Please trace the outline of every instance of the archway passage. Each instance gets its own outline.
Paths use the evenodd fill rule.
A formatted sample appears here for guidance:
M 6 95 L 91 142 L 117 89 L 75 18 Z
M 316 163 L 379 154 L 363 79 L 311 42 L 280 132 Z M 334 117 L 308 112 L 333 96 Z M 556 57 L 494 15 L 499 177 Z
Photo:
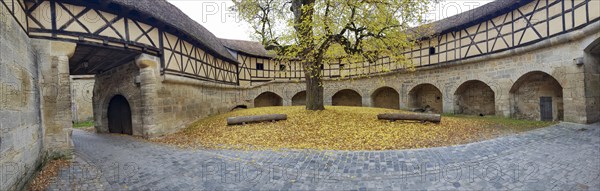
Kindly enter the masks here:
M 254 107 L 261 107 L 278 106 L 282 106 L 283 104 L 282 98 L 278 95 L 272 92 L 265 92 L 263 93 L 262 93 L 254 99 Z
M 472 80 L 464 83 L 459 86 L 455 93 L 455 104 L 456 102 L 455 113 L 457 114 L 480 115 L 495 115 L 495 96 L 494 92 L 488 85 L 481 81 L 477 80 Z
M 299 106 L 306 105 L 306 91 L 303 91 L 299 92 L 292 97 L 292 105 L 295 106 Z
M 249 108 L 245 105 L 238 105 L 236 106 L 232 109 L 230 110 L 233 111 L 245 109 Z
M 442 93 L 438 88 L 431 84 L 420 84 L 411 89 L 409 93 L 409 101 L 410 107 L 418 110 L 425 111 L 430 111 L 434 113 L 443 113 L 443 104 Z
M 548 121 L 555 120 L 563 120 L 563 100 L 562 87 L 556 79 L 547 73 L 536 71 L 525 74 L 519 78 L 513 85 L 510 91 L 511 100 L 511 115 L 516 118 L 523 119 Z
M 119 95 L 115 95 L 110 101 L 108 109 L 108 117 L 109 133 L 115 133 L 132 135 L 133 131 L 132 130 L 132 124 L 131 109 L 129 104 L 125 97 Z
M 588 109 L 587 114 L 588 112 L 587 122 L 590 123 L 600 122 L 600 91 L 591 91 L 594 90 L 600 90 L 600 37 L 597 41 L 599 43 L 593 51 L 591 57 L 587 57 L 591 64 L 586 64 L 586 81 L 587 85 L 586 89 L 588 89 L 589 94 L 587 95 L 588 99 L 587 104 Z
M 373 93 L 371 97 L 373 101 L 373 105 L 374 107 L 383 108 L 395 109 L 399 109 L 399 100 L 400 96 L 398 92 L 394 89 L 390 87 L 382 87 L 380 88 L 379 88 Z
M 353 90 L 348 89 L 344 89 L 339 91 L 333 95 L 332 100 L 332 105 L 335 106 L 362 106 L 362 98 L 360 94 Z
M 585 76 L 586 102 L 587 123 L 594 123 L 600 121 L 600 90 L 600 70 L 600 38 L 598 38 L 588 46 L 585 50 L 583 64 Z

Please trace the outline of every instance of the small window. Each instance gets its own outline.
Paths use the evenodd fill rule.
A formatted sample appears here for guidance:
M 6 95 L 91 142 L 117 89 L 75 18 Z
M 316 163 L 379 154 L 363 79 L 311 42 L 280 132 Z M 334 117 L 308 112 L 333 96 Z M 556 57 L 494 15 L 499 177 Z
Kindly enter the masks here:
M 324 65 L 322 63 L 320 66 L 321 71 L 322 70 L 324 70 Z
M 264 70 L 264 64 L 262 63 L 256 63 L 256 69 L 259 70 Z
M 345 68 L 345 64 L 339 64 L 339 68 L 341 69 Z
M 429 55 L 433 55 L 437 53 L 436 52 L 435 47 L 430 47 L 429 50 Z
M 280 64 L 279 66 L 279 70 L 282 71 L 286 70 L 286 65 Z

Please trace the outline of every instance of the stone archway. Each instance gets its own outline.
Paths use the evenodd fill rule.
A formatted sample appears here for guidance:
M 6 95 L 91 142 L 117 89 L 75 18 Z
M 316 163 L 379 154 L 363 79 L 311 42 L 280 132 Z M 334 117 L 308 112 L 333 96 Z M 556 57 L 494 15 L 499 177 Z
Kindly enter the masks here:
M 262 93 L 254 99 L 254 107 L 261 107 L 278 106 L 282 106 L 283 104 L 283 99 L 278 95 L 272 92 L 264 92 Z
M 541 120 L 561 120 L 564 118 L 563 99 L 563 88 L 555 78 L 548 74 L 540 71 L 528 72 L 522 76 L 515 82 L 510 90 L 510 94 L 511 116 L 518 119 Z
M 362 98 L 360 94 L 353 90 L 348 89 L 344 89 L 339 91 L 332 96 L 332 105 L 335 106 L 362 106 Z
M 107 113 L 108 119 L 108 125 L 110 133 L 115 133 L 133 135 L 132 121 L 131 108 L 126 98 L 121 95 L 117 95 L 110 99 Z
M 488 85 L 481 81 L 477 80 L 470 80 L 460 85 L 454 94 L 455 96 L 455 114 L 482 115 L 495 115 L 495 96 L 494 92 Z
M 390 87 L 381 87 L 374 91 L 371 97 L 373 103 L 373 107 L 384 108 L 395 109 L 399 109 L 399 102 L 400 96 L 398 92 L 394 89 Z
M 600 121 L 600 90 L 600 70 L 600 38 L 598 38 L 590 44 L 584 51 L 583 64 L 585 76 L 586 102 L 586 113 L 587 123 L 594 123 Z
M 239 105 L 235 106 L 235 107 L 230 110 L 232 111 L 240 110 L 244 109 L 248 109 L 248 106 L 244 105 Z
M 409 107 L 417 110 L 424 111 L 430 111 L 436 113 L 443 113 L 443 103 L 442 94 L 440 90 L 435 86 L 431 84 L 420 84 L 412 88 L 409 92 Z
M 302 91 L 297 93 L 292 97 L 292 106 L 299 106 L 306 105 L 306 91 Z

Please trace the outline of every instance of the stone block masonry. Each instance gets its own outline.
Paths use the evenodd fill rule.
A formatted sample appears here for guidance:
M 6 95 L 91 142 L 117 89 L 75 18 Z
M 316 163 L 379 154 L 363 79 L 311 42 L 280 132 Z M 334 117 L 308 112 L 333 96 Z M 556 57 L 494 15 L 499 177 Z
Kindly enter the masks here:
M 10 14 L 0 14 L 0 153 L 0 190 L 20 190 L 29 179 L 44 159 L 68 155 L 72 152 L 71 129 L 71 102 L 70 94 L 65 92 L 70 92 L 69 71 L 68 61 L 75 48 L 75 44 L 54 41 L 30 39 L 15 21 Z M 5 13 L 5 6 L 0 6 L 0 12 Z
M 131 112 L 132 128 L 134 136 L 144 136 L 144 131 L 142 127 L 142 115 L 143 111 L 142 104 L 141 89 L 136 82 L 136 78 L 139 74 L 139 69 L 133 61 L 105 72 L 96 75 L 95 80 L 93 94 L 93 105 L 95 125 L 98 132 L 103 133 L 109 133 L 108 118 L 108 109 L 110 100 L 115 96 L 120 95 L 126 98 L 130 106 Z
M 371 77 L 346 80 L 324 80 L 325 104 L 331 105 L 334 101 L 334 94 L 350 88 L 362 96 L 364 106 L 384 105 L 376 102 L 382 98 L 376 96 L 378 88 L 389 87 L 398 93 L 400 108 L 407 109 L 428 105 L 441 113 L 457 113 L 495 115 L 534 120 L 541 120 L 540 97 L 551 97 L 549 109 L 552 120 L 561 120 L 580 123 L 598 122 L 600 109 L 597 105 L 599 95 L 599 63 L 600 53 L 589 53 L 585 49 L 600 39 L 599 24 L 593 24 L 576 33 L 570 33 L 543 41 L 527 47 L 488 56 L 437 66 L 419 68 L 414 72 L 399 72 Z M 304 83 L 281 80 L 278 80 L 249 88 L 248 93 L 249 99 L 254 99 L 264 92 L 270 91 L 282 97 L 284 104 L 292 102 L 292 98 L 295 94 L 305 90 Z M 573 59 L 587 55 L 583 65 L 574 64 Z
M 6 14 L 5 6 L 0 6 L 0 128 L 0 190 L 19 190 L 33 174 L 43 155 L 43 147 L 44 131 L 42 127 L 42 120 L 39 114 L 40 110 L 40 101 L 39 96 L 40 92 L 38 66 L 38 61 L 35 56 L 36 50 L 25 32 L 21 30 L 10 14 Z
M 119 106 L 128 115 L 118 116 L 132 123 L 114 123 L 123 128 L 128 127 L 133 136 L 154 137 L 175 132 L 199 119 L 238 108 L 274 105 L 301 105 L 305 85 L 300 78 L 277 78 L 281 80 L 264 81 L 254 86 L 237 86 L 238 79 L 250 80 L 242 70 L 234 63 L 225 63 L 203 47 L 184 43 L 175 43 L 179 48 L 162 46 L 184 37 L 175 37 L 159 23 L 140 21 L 141 25 L 152 25 L 150 31 L 143 30 L 143 38 L 132 41 L 129 35 L 120 38 L 100 31 L 79 36 L 81 20 L 58 27 L 56 18 L 41 20 L 38 9 L 27 11 L 19 8 L 24 1 L 1 1 L 0 16 L 0 190 L 20 190 L 44 158 L 69 155 L 72 150 L 71 131 L 74 108 L 82 112 L 77 103 L 80 96 L 70 78 L 70 65 L 84 64 L 86 60 L 73 55 L 79 47 L 95 48 L 106 49 L 102 61 L 109 63 L 82 73 L 94 73 L 96 82 L 92 94 L 92 109 L 97 131 L 101 133 L 111 132 L 110 123 L 115 121 L 108 116 L 113 98 L 119 98 Z M 561 120 L 580 123 L 592 123 L 600 120 L 600 26 L 597 13 L 598 1 L 583 1 L 585 6 L 571 10 L 546 9 L 560 16 L 578 15 L 570 26 L 552 25 L 543 38 L 531 38 L 533 31 L 541 25 L 530 27 L 511 20 L 507 24 L 523 28 L 522 34 L 529 43 L 512 43 L 512 48 L 477 54 L 464 52 L 459 48 L 452 52 L 462 54 L 459 58 L 473 57 L 467 59 L 449 58 L 453 61 L 435 65 L 427 59 L 413 64 L 421 66 L 414 72 L 399 71 L 348 80 L 324 80 L 326 105 L 351 105 L 367 107 L 388 107 L 405 109 L 428 106 L 433 112 L 446 113 L 485 114 L 536 120 Z M 52 9 L 59 14 L 67 14 L 60 1 L 26 1 L 44 9 Z M 460 33 L 456 42 L 464 46 L 465 33 L 475 29 L 474 35 L 480 37 L 479 26 L 489 27 L 488 20 L 485 25 L 479 24 L 455 31 Z M 143 28 L 136 22 L 137 27 L 105 27 L 121 34 L 132 34 Z M 126 52 L 120 60 L 104 61 L 120 50 Z M 217 42 L 214 50 L 222 49 L 220 57 L 229 57 L 228 51 Z M 102 9 L 98 10 L 75 6 L 89 12 L 113 15 Z M 50 26 L 63 29 L 39 33 L 44 28 Z M 37 19 L 43 23 L 27 22 L 27 18 Z M 203 57 L 188 55 L 189 52 L 202 53 Z M 533 15 L 544 11 L 524 10 Z M 438 57 L 449 55 L 440 49 Z M 138 56 L 141 52 L 163 56 L 159 57 L 142 54 Z M 88 23 L 89 27 L 104 23 Z M 76 116 L 77 121 L 89 118 Z M 189 67 L 192 58 L 198 59 Z M 208 70 L 204 67 L 212 67 L 219 70 Z M 125 14 L 128 21 L 136 21 Z M 377 91 L 385 86 L 385 92 Z M 495 31 L 486 29 L 485 34 Z M 266 92 L 271 96 L 261 97 Z M 118 51 L 108 49 L 123 48 Z
M 71 90 L 69 70 L 69 59 L 73 54 L 77 44 L 56 41 L 42 40 L 32 40 L 33 45 L 38 49 L 37 56 L 39 63 L 38 67 L 40 74 L 41 98 L 40 96 L 42 124 L 44 128 L 44 134 L 45 150 L 50 158 L 70 155 L 73 145 L 71 139 L 72 126 L 71 99 Z
M 226 85 L 216 85 L 187 78 L 170 75 L 161 76 L 158 67 L 158 57 L 142 54 L 134 61 L 96 75 L 93 100 L 95 125 L 98 132 L 109 133 L 109 124 L 108 113 L 109 103 L 112 98 L 118 95 L 125 96 L 131 108 L 133 135 L 149 138 L 163 135 L 175 132 L 197 120 L 207 116 L 230 111 L 237 105 L 249 105 L 251 100 L 243 96 L 244 88 Z
M 584 55 L 584 50 L 593 41 L 600 38 L 600 33 L 592 30 L 600 25 L 591 25 L 584 29 L 582 33 L 570 33 L 558 38 L 551 38 L 528 47 L 488 56 L 464 60 L 439 66 L 431 66 L 419 68 L 414 72 L 396 72 L 383 75 L 345 80 L 325 80 L 325 105 L 343 104 L 370 107 L 387 107 L 408 109 L 428 107 L 432 113 L 457 113 L 477 115 L 494 115 L 534 120 L 561 120 L 580 123 L 594 121 L 586 111 L 587 105 L 597 97 L 598 91 L 586 90 L 584 79 L 586 68 L 573 63 L 573 59 Z M 159 58 L 147 55 L 141 55 L 134 61 L 126 65 L 112 69 L 96 76 L 96 85 L 94 94 L 97 128 L 99 132 L 107 132 L 106 116 L 109 98 L 122 93 L 129 101 L 132 108 L 133 134 L 146 137 L 155 137 L 175 132 L 201 118 L 229 111 L 237 107 L 255 107 L 300 104 L 292 98 L 305 90 L 305 85 L 302 81 L 286 80 L 276 80 L 252 87 L 214 84 L 171 74 L 159 74 Z M 593 86 L 597 71 L 591 70 L 588 86 Z M 544 106 L 540 105 L 542 97 L 548 98 L 549 102 Z M 584 95 L 590 95 L 589 99 L 583 99 Z M 585 65 L 598 64 L 591 61 Z M 381 93 L 383 87 L 386 91 Z
M 73 122 L 84 122 L 93 120 L 93 102 L 94 76 L 92 75 L 80 75 L 76 76 L 71 76 L 71 86 L 72 106 Z

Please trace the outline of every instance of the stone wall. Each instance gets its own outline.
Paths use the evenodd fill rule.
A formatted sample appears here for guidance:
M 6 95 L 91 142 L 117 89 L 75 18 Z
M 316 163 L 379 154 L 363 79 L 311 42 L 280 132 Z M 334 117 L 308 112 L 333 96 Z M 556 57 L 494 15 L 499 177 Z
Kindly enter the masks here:
M 597 39 L 589 46 L 584 55 L 583 59 L 585 70 L 585 90 L 586 102 L 587 122 L 591 123 L 600 121 L 600 39 Z
M 226 85 L 217 85 L 210 83 L 168 74 L 162 75 L 158 74 L 159 61 L 157 57 L 143 54 L 131 62 L 108 71 L 96 75 L 95 81 L 93 101 L 95 123 L 97 131 L 103 133 L 109 133 L 107 113 L 110 100 L 117 95 L 121 95 L 126 98 L 131 108 L 133 135 L 149 138 L 172 133 L 184 127 L 201 118 L 230 111 L 237 106 L 244 106 L 251 105 L 242 94 L 246 92 L 243 88 Z
M 295 94 L 291 99 L 291 105 L 295 106 L 299 106 L 306 105 L 306 91 L 302 91 L 300 92 Z
M 480 115 L 495 115 L 495 103 L 494 93 L 492 89 L 484 83 L 480 81 L 475 80 L 463 83 L 456 91 L 454 95 L 456 104 L 454 113 L 457 114 Z
M 431 84 L 419 84 L 419 85 L 411 89 L 409 93 L 409 100 L 408 100 L 410 108 L 418 109 L 422 109 L 426 111 L 430 111 L 436 113 L 443 113 L 443 105 L 442 94 L 439 89 L 435 86 Z
M 372 106 L 375 107 L 384 108 L 395 109 L 399 109 L 400 103 L 400 96 L 398 92 L 394 89 L 390 87 L 382 87 L 374 91 L 371 97 L 372 101 Z
M 0 190 L 19 190 L 26 182 L 40 163 L 43 153 L 43 133 L 40 115 L 40 103 L 39 94 L 40 88 L 37 82 L 39 78 L 38 69 L 38 63 L 36 59 L 36 50 L 31 45 L 31 41 L 26 34 L 14 20 L 10 14 L 4 14 L 6 11 L 4 6 L 0 5 L 0 127 Z
M 274 93 L 270 92 L 264 92 L 257 96 L 254 100 L 254 107 L 261 107 L 278 106 L 282 106 L 283 104 L 283 99 L 278 95 Z
M 582 96 L 590 94 L 582 80 L 596 78 L 584 78 L 586 69 L 579 65 L 573 64 L 573 59 L 584 55 L 584 49 L 591 41 L 600 38 L 600 33 L 592 30 L 600 25 L 591 25 L 584 30 L 549 39 L 532 45 L 503 52 L 445 64 L 418 68 L 415 72 L 399 72 L 349 80 L 324 80 L 324 101 L 326 105 L 349 105 L 371 107 L 387 107 L 405 109 L 429 107 L 436 113 L 454 113 L 496 115 L 540 120 L 539 97 L 550 95 L 553 99 L 553 119 L 575 122 L 587 122 L 590 107 L 585 104 L 597 98 L 589 95 L 587 99 Z M 195 120 L 211 115 L 227 112 L 235 108 L 268 106 L 273 105 L 302 105 L 298 97 L 293 97 L 306 88 L 302 81 L 284 80 L 276 80 L 251 87 L 223 85 L 167 74 L 160 74 L 160 58 L 144 55 L 136 59 L 135 64 L 128 64 L 126 68 L 120 68 L 100 74 L 95 85 L 94 109 L 103 114 L 95 114 L 99 131 L 103 132 L 105 121 L 106 105 L 109 99 L 120 91 L 131 102 L 134 125 L 134 134 L 146 137 L 154 137 L 174 132 L 190 124 Z M 106 83 L 99 85 L 101 77 Z M 384 92 L 376 90 L 386 87 Z M 593 86 L 593 80 L 587 86 Z M 273 92 L 269 96 L 264 92 Z
M 573 59 L 585 55 L 583 50 L 592 41 L 600 38 L 600 33 L 596 31 L 584 33 L 572 33 L 511 51 L 441 65 L 418 68 L 415 72 L 398 72 L 364 78 L 345 80 L 324 80 L 324 101 L 326 105 L 349 105 L 369 107 L 393 107 L 402 109 L 421 108 L 429 105 L 433 112 L 494 115 L 540 120 L 539 97 L 550 95 L 553 99 L 553 119 L 582 123 L 588 121 L 586 112 L 588 100 L 581 98 L 587 93 L 583 82 L 586 70 L 580 65 L 573 64 Z M 277 80 L 250 87 L 222 85 L 169 74 L 160 74 L 160 61 L 157 57 L 142 55 L 132 63 L 101 74 L 97 75 L 94 93 L 94 107 L 97 126 L 100 132 L 107 132 L 105 116 L 107 104 L 111 97 L 118 94 L 124 95 L 129 101 L 132 108 L 134 134 L 146 137 L 155 137 L 175 132 L 197 120 L 212 115 L 228 112 L 235 108 L 256 107 L 271 105 L 302 105 L 294 96 L 306 89 L 303 81 Z
M 493 113 L 497 115 L 540 120 L 539 98 L 544 96 L 553 97 L 553 119 L 582 123 L 597 122 L 600 118 L 600 53 L 599 49 L 585 50 L 589 47 L 600 42 L 600 22 L 595 22 L 583 28 L 523 47 L 454 62 L 418 68 L 416 72 L 400 72 L 350 80 L 328 80 L 324 82 L 325 91 L 324 102 L 328 105 L 341 105 L 374 106 L 397 105 L 403 109 L 428 105 L 437 112 L 474 114 L 478 112 Z M 8 12 L 5 6 L 0 6 L 0 157 L 0 190 L 20 190 L 43 158 L 70 154 L 71 149 L 72 101 L 76 102 L 83 93 L 74 88 L 69 77 L 69 60 L 77 44 L 45 40 L 31 40 Z M 96 75 L 92 100 L 97 132 L 108 132 L 107 110 L 110 100 L 117 95 L 125 96 L 131 108 L 133 136 L 154 137 L 174 132 L 203 117 L 226 112 L 241 106 L 259 107 L 263 101 L 279 105 L 300 105 L 300 101 L 293 101 L 293 96 L 305 89 L 305 84 L 297 81 L 273 81 L 250 87 L 239 87 L 223 85 L 170 75 L 160 75 L 159 58 L 142 55 L 134 61 Z M 480 91 L 483 85 L 462 85 L 478 79 L 492 91 Z M 271 98 L 254 100 L 265 92 L 272 92 L 281 98 Z M 390 87 L 383 97 L 377 90 L 382 87 Z M 572 61 L 583 57 L 583 65 Z M 349 89 L 357 93 L 345 93 L 340 91 Z M 77 96 L 73 100 L 70 94 Z M 78 103 L 75 108 L 80 111 Z
M 492 90 L 480 93 L 487 98 L 479 101 L 478 111 L 491 112 L 493 107 L 495 115 L 508 117 L 518 115 L 530 119 L 539 119 L 539 97 L 546 92 L 548 86 L 536 82 L 529 90 L 539 94 L 530 98 L 527 108 L 518 111 L 514 109 L 518 104 L 512 98 L 515 94 L 511 90 L 518 80 L 531 72 L 540 72 L 552 77 L 545 80 L 555 79 L 562 89 L 562 109 L 557 94 L 553 106 L 554 119 L 580 123 L 593 122 L 598 121 L 600 109 L 589 106 L 600 102 L 598 64 L 586 68 L 581 65 L 574 64 L 573 59 L 584 56 L 584 49 L 594 41 L 600 38 L 600 24 L 596 23 L 576 32 L 565 34 L 524 47 L 503 52 L 441 65 L 418 68 L 416 72 L 400 72 L 366 78 L 347 80 L 324 80 L 324 99 L 326 105 L 332 105 L 332 98 L 334 94 L 343 89 L 351 89 L 356 91 L 361 95 L 363 106 L 374 106 L 373 94 L 380 87 L 390 87 L 398 92 L 400 96 L 400 109 L 407 109 L 412 108 L 416 100 L 428 100 L 440 105 L 434 107 L 441 107 L 440 112 L 453 113 L 460 110 L 461 103 L 457 103 L 457 93 L 473 91 L 480 86 L 468 86 L 462 90 L 457 89 L 462 85 L 473 80 L 481 81 Z M 271 82 L 250 88 L 248 97 L 255 97 L 264 91 L 270 91 L 282 96 L 284 104 L 291 103 L 293 95 L 306 89 L 303 82 L 276 80 Z M 417 92 L 423 84 L 430 84 L 440 92 L 429 91 L 432 96 L 414 96 L 411 92 Z M 586 63 L 596 63 L 595 59 L 586 59 Z M 429 95 L 426 90 L 422 95 Z M 517 91 L 525 92 L 525 88 Z M 493 95 L 494 101 L 490 99 Z
M 44 129 L 44 146 L 49 158 L 61 157 L 71 155 L 73 144 L 71 139 L 72 127 L 71 99 L 70 94 L 69 59 L 73 54 L 77 44 L 55 41 L 36 39 L 31 42 L 36 49 L 38 64 L 40 92 L 40 111 L 43 129 Z
M 17 190 L 21 189 L 44 159 L 70 155 L 72 151 L 71 130 L 71 103 L 70 94 L 65 92 L 70 92 L 69 68 L 68 61 L 75 49 L 76 44 L 36 39 L 30 39 L 10 15 L 0 14 L 0 156 L 0 190 Z M 4 13 L 6 11 L 4 6 L 0 6 L 0 13 Z
M 71 85 L 72 107 L 72 120 L 75 122 L 84 122 L 93 120 L 93 94 L 95 78 L 93 75 L 85 76 L 71 76 Z
M 564 109 L 563 108 L 563 91 L 561 85 L 551 76 L 542 72 L 530 72 L 515 82 L 510 92 L 511 99 L 510 100 L 512 105 L 511 110 L 512 117 L 522 119 L 541 120 L 540 111 L 540 97 L 547 97 L 551 98 L 552 116 L 553 120 L 563 120 Z
M 344 89 L 337 92 L 332 96 L 332 105 L 335 106 L 362 106 L 362 98 L 360 94 L 353 90 L 348 89 Z
M 139 74 L 139 69 L 133 61 L 96 75 L 93 91 L 93 105 L 95 126 L 97 131 L 101 133 L 109 133 L 108 120 L 108 109 L 110 101 L 114 96 L 120 95 L 125 97 L 129 104 L 131 111 L 133 136 L 145 136 L 145 132 L 143 128 L 142 119 L 143 108 L 142 103 L 141 89 L 136 81 L 136 78 Z
M 157 110 L 155 113 L 157 123 L 157 127 L 149 133 L 153 137 L 175 132 L 180 129 L 185 127 L 195 121 L 202 118 L 213 115 L 229 112 L 237 106 L 251 106 L 251 99 L 246 98 L 245 94 L 245 90 L 240 88 L 226 85 L 212 85 L 176 76 L 167 75 L 157 87 L 158 93 L 155 98 L 158 104 Z

